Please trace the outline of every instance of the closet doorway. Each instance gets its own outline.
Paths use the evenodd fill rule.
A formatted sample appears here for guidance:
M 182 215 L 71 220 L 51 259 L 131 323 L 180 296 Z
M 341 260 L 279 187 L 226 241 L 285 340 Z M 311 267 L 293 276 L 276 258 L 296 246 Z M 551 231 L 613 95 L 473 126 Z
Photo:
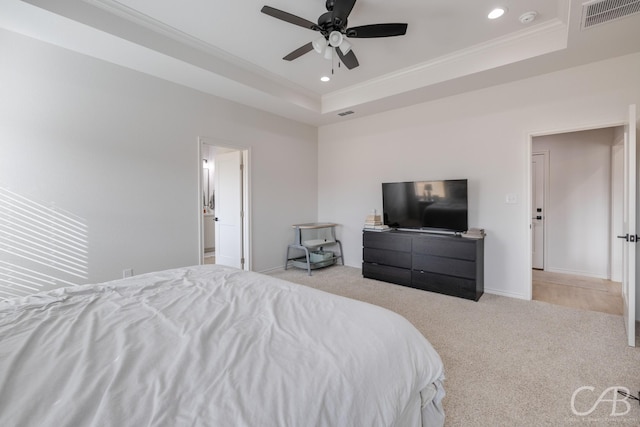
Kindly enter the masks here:
M 622 288 L 622 241 L 616 238 L 622 228 L 622 162 L 621 149 L 624 139 L 624 130 L 621 126 L 532 137 L 531 149 L 531 227 L 532 299 L 571 307 L 620 315 L 623 313 Z
M 250 187 L 249 176 L 249 149 L 232 145 L 228 142 L 207 138 L 199 138 L 198 145 L 200 178 L 199 183 L 199 227 L 200 263 L 226 265 L 250 271 L 250 245 L 249 222 L 250 202 L 249 191 Z

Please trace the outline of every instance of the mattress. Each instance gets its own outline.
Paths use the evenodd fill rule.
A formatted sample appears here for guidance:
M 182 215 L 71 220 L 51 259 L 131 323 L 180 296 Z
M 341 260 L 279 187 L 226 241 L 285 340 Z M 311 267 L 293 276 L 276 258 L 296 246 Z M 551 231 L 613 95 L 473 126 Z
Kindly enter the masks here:
M 64 288 L 0 302 L 0 426 L 408 426 L 443 426 L 443 367 L 440 357 L 424 336 L 400 315 L 382 308 L 263 275 L 215 265 L 204 265 L 146 274 L 112 282 Z

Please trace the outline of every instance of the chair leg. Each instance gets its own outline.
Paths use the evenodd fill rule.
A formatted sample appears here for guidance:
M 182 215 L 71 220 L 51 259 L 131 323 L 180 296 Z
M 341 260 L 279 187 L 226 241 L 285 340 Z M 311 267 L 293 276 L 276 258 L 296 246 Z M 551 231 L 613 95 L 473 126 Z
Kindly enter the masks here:
M 310 255 L 308 250 L 305 246 L 304 249 L 306 256 L 307 267 L 308 275 L 310 276 L 312 275 L 311 271 L 310 262 Z
M 290 248 L 288 245 L 286 252 L 284 266 L 284 270 L 287 270 L 288 266 L 289 258 L 289 252 Z

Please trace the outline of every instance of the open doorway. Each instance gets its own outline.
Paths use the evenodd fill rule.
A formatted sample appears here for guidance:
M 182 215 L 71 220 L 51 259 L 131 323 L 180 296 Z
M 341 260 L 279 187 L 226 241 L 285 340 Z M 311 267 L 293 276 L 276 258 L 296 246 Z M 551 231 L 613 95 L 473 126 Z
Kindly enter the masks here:
M 199 164 L 199 230 L 200 264 L 218 264 L 231 266 L 245 270 L 250 270 L 250 231 L 249 222 L 250 204 L 249 150 L 220 140 L 200 138 L 198 142 Z
M 621 292 L 622 258 L 622 242 L 616 238 L 616 232 L 622 229 L 622 158 L 620 151 L 624 138 L 623 127 L 604 128 L 548 135 L 534 136 L 531 143 L 531 227 L 532 299 L 571 307 L 622 315 L 623 305 Z

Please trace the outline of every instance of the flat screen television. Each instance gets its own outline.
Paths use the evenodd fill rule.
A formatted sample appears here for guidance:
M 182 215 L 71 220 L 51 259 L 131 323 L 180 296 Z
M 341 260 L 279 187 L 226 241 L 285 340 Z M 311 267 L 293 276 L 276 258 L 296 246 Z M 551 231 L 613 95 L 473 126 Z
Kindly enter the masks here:
M 430 231 L 462 232 L 468 230 L 468 213 L 467 180 L 463 179 L 452 180 L 422 181 L 382 183 L 383 213 L 383 222 L 391 228 L 412 229 Z

